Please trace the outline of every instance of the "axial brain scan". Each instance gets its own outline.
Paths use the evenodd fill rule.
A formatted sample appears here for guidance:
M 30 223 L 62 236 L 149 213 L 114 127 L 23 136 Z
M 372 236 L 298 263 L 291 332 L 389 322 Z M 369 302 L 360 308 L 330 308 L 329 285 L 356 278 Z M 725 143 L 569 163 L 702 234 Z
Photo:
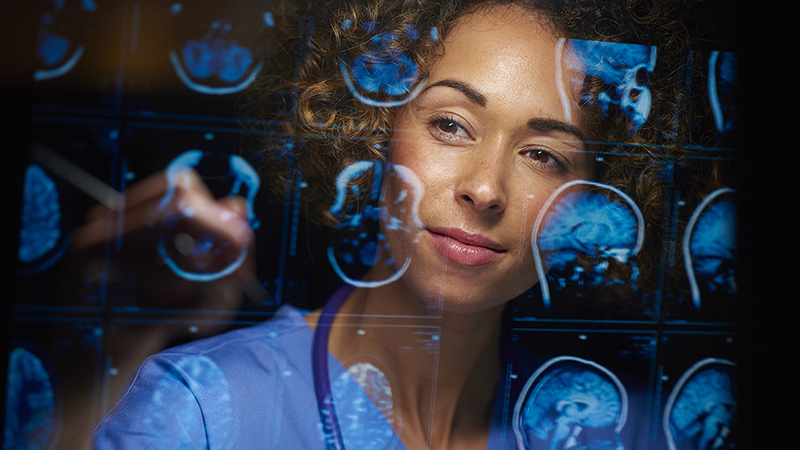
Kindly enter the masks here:
M 22 269 L 23 274 L 27 275 L 39 272 L 52 265 L 62 254 L 66 246 L 66 239 L 62 239 L 61 208 L 58 191 L 55 183 L 45 172 L 42 168 L 35 164 L 26 168 L 24 183 L 22 222 L 18 255 L 19 259 L 26 267 Z
M 548 361 L 529 378 L 518 400 L 515 408 L 513 425 L 519 448 L 531 450 L 548 449 L 593 449 L 622 450 L 619 434 L 627 416 L 627 393 L 615 375 L 602 366 L 593 362 L 573 357 L 561 356 Z
M 415 83 L 420 80 L 417 64 L 397 48 L 397 42 L 400 36 L 392 31 L 374 36 L 370 47 L 356 56 L 349 62 L 344 59 L 340 61 L 340 69 L 347 85 L 353 95 L 363 103 L 375 106 L 397 106 L 410 100 L 418 93 L 424 82 L 419 83 L 417 88 L 412 90 Z M 408 24 L 402 32 L 402 38 L 415 39 L 419 37 L 419 32 Z M 367 32 L 372 32 L 378 25 L 373 22 L 365 22 L 359 25 Z M 341 27 L 349 28 L 357 25 L 348 20 Z M 436 38 L 435 30 L 431 33 Z
M 159 209 L 167 213 L 163 223 L 163 233 L 159 240 L 158 251 L 165 262 L 175 274 L 192 281 L 207 281 L 219 278 L 232 273 L 242 264 L 248 251 L 246 244 L 236 255 L 231 255 L 225 263 L 220 264 L 217 259 L 230 252 L 231 243 L 226 241 L 220 242 L 207 232 L 193 235 L 182 226 L 182 220 L 203 212 L 195 209 L 174 198 L 178 182 L 192 182 L 188 175 L 188 170 L 197 170 L 201 176 L 208 176 L 221 181 L 230 181 L 232 186 L 227 195 L 241 195 L 245 197 L 248 207 L 247 214 L 248 222 L 253 229 L 258 228 L 260 222 L 256 219 L 253 209 L 254 198 L 260 186 L 260 179 L 252 166 L 239 156 L 232 155 L 227 158 L 198 150 L 191 150 L 181 154 L 169 163 L 166 170 L 168 189 L 159 204 Z M 221 221 L 234 223 L 232 212 L 219 212 Z
M 38 450 L 48 448 L 56 441 L 59 429 L 55 381 L 44 362 L 32 352 L 20 345 L 10 351 L 6 396 L 5 421 L 3 450 L 30 449 Z
M 173 3 L 170 9 L 170 17 L 177 30 L 188 30 L 192 34 L 184 41 L 169 50 L 169 58 L 175 72 L 182 82 L 189 88 L 202 94 L 223 95 L 241 91 L 253 82 L 263 67 L 263 62 L 256 58 L 253 47 L 265 30 L 274 26 L 274 20 L 270 12 L 262 11 L 256 14 L 241 14 L 231 17 L 226 14 L 210 19 L 194 5 L 185 5 L 181 3 Z
M 85 52 L 85 40 L 89 30 L 86 26 L 85 17 L 95 13 L 97 9 L 96 3 L 92 0 L 81 0 L 80 2 L 71 0 L 51 0 L 49 9 L 41 15 L 40 19 L 37 49 L 37 56 L 41 67 L 34 74 L 34 80 L 39 81 L 60 77 L 73 69 Z
M 670 450 L 725 450 L 735 448 L 732 431 L 735 425 L 734 416 L 737 404 L 734 397 L 735 385 L 733 372 L 734 364 L 726 360 L 708 358 L 697 363 L 685 372 L 674 388 L 665 407 L 664 418 L 664 426 Z
M 388 279 L 365 282 L 358 280 L 359 272 L 376 264 L 394 265 L 389 252 L 389 242 L 379 228 L 379 220 L 384 221 L 386 233 L 407 233 L 417 238 L 423 227 L 418 216 L 418 208 L 424 192 L 422 184 L 412 170 L 402 166 L 370 161 L 360 161 L 350 165 L 339 174 L 336 181 L 337 198 L 329 211 L 339 222 L 334 243 L 328 247 L 328 255 L 333 268 L 343 281 L 359 287 L 376 287 L 399 279 L 411 263 L 410 257 Z M 399 180 L 403 188 L 398 192 L 388 192 L 382 188 L 384 177 Z M 371 176 L 372 180 L 365 188 L 360 182 Z M 354 199 L 358 199 L 366 205 L 359 209 Z
M 632 258 L 638 251 L 641 245 L 642 233 L 641 213 L 629 197 L 617 190 L 597 183 L 580 181 L 565 184 L 555 192 L 542 210 L 534 230 L 533 249 L 540 277 L 545 283 L 540 283 L 545 303 L 549 307 L 551 288 L 557 292 L 574 286 L 581 287 L 601 286 L 628 283 L 635 291 L 635 283 L 638 276 L 638 269 Z M 611 263 L 630 266 L 630 279 L 610 278 L 605 274 Z M 620 197 L 622 201 L 612 200 L 604 193 L 582 190 L 568 192 L 560 197 L 571 185 L 597 186 Z M 588 268 L 583 261 L 590 261 Z M 545 214 L 544 224 L 540 225 Z

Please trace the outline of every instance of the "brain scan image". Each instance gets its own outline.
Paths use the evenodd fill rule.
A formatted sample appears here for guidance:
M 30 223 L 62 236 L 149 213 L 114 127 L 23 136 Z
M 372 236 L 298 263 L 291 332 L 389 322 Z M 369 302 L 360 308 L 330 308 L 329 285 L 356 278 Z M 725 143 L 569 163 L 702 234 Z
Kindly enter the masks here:
M 55 380 L 48 365 L 32 351 L 22 346 L 16 346 L 10 351 L 9 358 L 6 396 L 5 421 L 3 444 L 3 450 L 30 449 L 34 450 L 51 449 L 58 439 L 59 430 L 58 403 Z
M 389 252 L 389 241 L 379 229 L 379 221 L 384 221 L 386 233 L 408 233 L 418 239 L 423 227 L 418 215 L 419 204 L 424 193 L 423 185 L 411 170 L 403 166 L 374 161 L 359 161 L 345 168 L 338 176 L 336 182 L 337 199 L 329 211 L 339 221 L 333 244 L 328 247 L 328 256 L 334 270 L 344 282 L 360 287 L 377 287 L 399 279 L 411 263 L 410 257 L 402 261 L 394 261 Z M 395 268 L 387 280 L 360 281 L 360 274 L 376 264 L 384 264 Z M 399 178 L 403 187 L 400 192 L 388 193 L 383 188 L 385 178 Z M 404 216 L 392 216 L 390 211 L 397 211 Z
M 249 5 L 253 11 L 237 11 L 234 6 L 227 11 L 209 13 L 206 9 L 190 4 L 174 3 L 168 8 L 173 29 L 185 31 L 185 39 L 169 49 L 169 58 L 176 75 L 189 89 L 203 94 L 222 95 L 240 92 L 253 82 L 263 67 L 263 62 L 257 59 L 255 46 L 264 31 L 274 26 L 274 20 L 271 12 L 264 9 L 258 9 L 256 4 Z
M 353 448 L 375 450 L 389 450 L 397 445 L 399 438 L 395 428 L 399 431 L 402 427 L 401 418 L 394 413 L 391 385 L 386 376 L 378 367 L 368 362 L 360 362 L 351 366 L 334 380 L 331 385 L 339 426 L 346 448 Z
M 57 185 L 40 166 L 33 164 L 26 169 L 24 181 L 22 221 L 20 235 L 20 245 L 18 253 L 19 260 L 24 264 L 21 275 L 31 275 L 42 271 L 53 265 L 63 254 L 66 248 L 68 241 L 63 230 L 61 207 Z
M 591 361 L 569 356 L 561 356 L 547 361 L 527 381 L 515 406 L 513 420 L 513 427 L 517 441 L 518 448 L 527 450 L 586 449 L 623 450 L 620 438 L 620 433 L 626 421 L 628 402 L 626 390 L 617 377 L 605 367 Z
M 398 39 L 417 39 L 420 32 L 409 25 L 400 33 L 390 32 L 374 35 L 369 47 L 350 59 L 344 58 L 339 62 L 341 72 L 350 91 L 361 102 L 374 106 L 398 106 L 412 99 L 422 88 L 425 80 L 421 80 L 417 64 L 413 61 L 398 48 Z M 359 26 L 371 34 L 379 25 L 373 22 L 365 22 L 357 25 L 348 20 L 341 27 L 346 29 L 352 27 Z M 435 30 L 431 30 L 432 36 L 436 39 Z
M 223 277 L 235 271 L 243 262 L 247 254 L 247 244 L 239 251 L 232 254 L 229 241 L 217 242 L 209 233 L 190 231 L 184 226 L 184 221 L 201 212 L 176 200 L 173 196 L 179 182 L 191 182 L 187 172 L 193 169 L 208 181 L 230 183 L 231 187 L 227 195 L 242 195 L 247 201 L 247 216 L 249 224 L 253 229 L 258 228 L 260 221 L 255 217 L 253 206 L 255 196 L 260 186 L 260 179 L 254 168 L 241 157 L 234 155 L 216 155 L 198 150 L 190 150 L 181 154 L 170 162 L 165 170 L 169 188 L 159 204 L 160 211 L 167 211 L 158 245 L 159 254 L 174 273 L 186 279 L 194 281 L 208 281 Z M 230 212 L 220 212 L 223 223 L 230 220 L 232 224 L 240 224 Z M 226 263 L 220 265 L 218 258 L 228 257 Z
M 540 212 L 533 230 L 532 247 L 539 279 L 547 282 L 540 282 L 545 309 L 549 308 L 552 293 L 571 290 L 579 292 L 588 288 L 619 285 L 625 285 L 635 292 L 638 268 L 633 258 L 638 252 L 642 244 L 643 234 L 643 220 L 640 210 L 627 195 L 613 187 L 593 182 L 577 180 L 564 184 L 552 194 Z M 592 190 L 573 190 L 573 186 L 596 189 Z M 625 270 L 619 271 L 608 271 L 611 266 Z M 616 196 L 620 200 L 612 200 Z M 624 279 L 620 274 L 626 274 Z
M 735 364 L 724 359 L 708 358 L 698 362 L 684 373 L 674 387 L 665 406 L 663 423 L 668 445 L 670 450 L 719 450 L 735 448 L 734 436 L 736 403 L 734 395 L 736 386 L 734 375 Z
M 71 71 L 84 54 L 87 36 L 91 30 L 86 23 L 86 18 L 96 12 L 97 6 L 94 0 L 51 0 L 47 11 L 40 16 L 37 50 L 37 57 L 40 68 L 34 72 L 34 80 L 40 81 L 59 77 Z
M 733 93 L 737 77 L 737 56 L 735 53 L 714 51 L 709 55 L 708 94 L 716 128 L 719 133 L 725 133 L 731 130 L 735 109 L 733 101 Z
M 566 46 L 571 57 L 566 58 L 568 69 L 586 76 L 584 85 L 597 83 L 603 87 L 597 91 L 582 94 L 581 99 L 584 104 L 599 108 L 605 116 L 615 113 L 625 114 L 631 124 L 631 132 L 637 131 L 648 118 L 651 106 L 651 95 L 648 85 L 649 78 L 655 67 L 657 47 L 630 44 L 579 40 L 569 40 Z
M 729 304 L 736 293 L 735 264 L 737 259 L 736 232 L 736 206 L 732 195 L 736 192 L 728 188 L 723 188 L 713 192 L 703 200 L 693 213 L 688 222 L 684 238 L 683 247 L 686 271 L 690 284 L 693 306 L 698 310 L 702 308 L 704 299 L 712 302 Z

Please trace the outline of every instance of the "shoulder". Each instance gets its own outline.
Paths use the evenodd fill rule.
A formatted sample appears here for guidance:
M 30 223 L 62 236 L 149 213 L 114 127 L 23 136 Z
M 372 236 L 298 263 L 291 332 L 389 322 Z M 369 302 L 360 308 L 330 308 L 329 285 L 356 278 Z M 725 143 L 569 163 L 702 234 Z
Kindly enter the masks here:
M 258 432 L 248 434 L 247 438 L 272 439 L 279 430 L 273 430 L 269 424 L 277 423 L 282 410 L 294 404 L 301 405 L 313 402 L 313 381 L 311 373 L 311 344 L 314 335 L 299 310 L 284 306 L 274 318 L 261 324 L 175 347 L 149 357 L 142 365 L 124 395 L 98 426 L 94 438 L 97 446 L 136 445 L 153 442 L 174 444 L 207 442 L 214 448 L 213 443 L 243 441 L 239 430 L 257 428 Z M 300 400 L 288 402 L 283 387 L 289 383 L 302 392 Z M 254 422 L 259 417 L 260 426 Z

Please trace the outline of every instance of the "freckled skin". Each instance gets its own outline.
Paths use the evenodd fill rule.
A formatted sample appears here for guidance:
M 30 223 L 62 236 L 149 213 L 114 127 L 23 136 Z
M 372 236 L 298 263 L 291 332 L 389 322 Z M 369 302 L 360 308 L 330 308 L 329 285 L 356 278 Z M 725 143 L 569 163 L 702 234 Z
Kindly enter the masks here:
M 423 233 L 418 243 L 412 243 L 413 235 L 387 234 L 395 261 L 404 261 L 411 254 L 412 263 L 403 277 L 406 286 L 427 304 L 436 304 L 441 300 L 446 311 L 475 312 L 501 305 L 537 283 L 530 243 L 530 234 L 537 214 L 549 195 L 563 183 L 576 179 L 592 179 L 594 158 L 576 134 L 564 129 L 533 128 L 528 124 L 533 120 L 560 123 L 586 134 L 573 83 L 565 70 L 556 70 L 558 40 L 528 15 L 499 12 L 465 17 L 445 40 L 445 54 L 435 63 L 423 92 L 397 112 L 389 153 L 390 162 L 408 167 L 420 178 L 425 190 L 418 214 L 425 227 L 448 227 L 484 236 L 500 244 L 502 249 L 495 261 L 485 265 L 467 266 L 448 260 L 434 246 L 428 232 Z M 384 187 L 388 198 L 395 198 L 403 187 L 389 179 Z M 573 94 L 568 96 L 570 112 L 565 114 L 558 83 Z M 386 204 L 391 216 L 403 216 L 390 204 Z

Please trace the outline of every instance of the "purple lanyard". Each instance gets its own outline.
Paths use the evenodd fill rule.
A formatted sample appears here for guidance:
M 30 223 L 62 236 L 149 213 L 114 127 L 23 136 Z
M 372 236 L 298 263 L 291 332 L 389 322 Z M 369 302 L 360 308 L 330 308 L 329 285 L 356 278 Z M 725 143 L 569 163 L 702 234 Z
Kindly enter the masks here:
M 343 439 L 338 422 L 330 382 L 328 364 L 328 345 L 330 329 L 338 311 L 350 293 L 356 288 L 352 285 L 344 284 L 335 291 L 324 306 L 315 330 L 312 346 L 312 367 L 316 396 L 327 450 L 345 450 Z

